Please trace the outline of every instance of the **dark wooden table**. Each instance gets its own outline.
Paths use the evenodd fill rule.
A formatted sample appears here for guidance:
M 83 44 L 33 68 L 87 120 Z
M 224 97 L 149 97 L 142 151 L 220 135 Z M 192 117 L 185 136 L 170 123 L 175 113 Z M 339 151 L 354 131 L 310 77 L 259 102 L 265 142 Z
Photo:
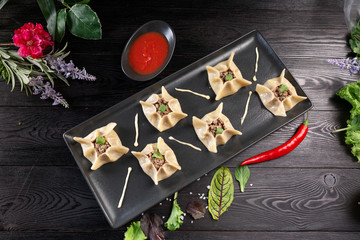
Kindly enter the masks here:
M 97 82 L 71 80 L 71 88 L 59 82 L 55 85 L 71 105 L 70 109 L 51 105 L 50 101 L 40 100 L 38 96 L 26 96 L 17 86 L 12 93 L 10 86 L 0 81 L 0 239 L 121 239 L 129 223 L 119 229 L 111 229 L 106 219 L 63 140 L 62 135 L 65 131 L 227 44 L 254 29 L 259 30 L 268 41 L 314 103 L 314 108 L 310 111 L 309 132 L 306 138 L 295 151 L 279 159 L 251 166 L 251 175 L 243 194 L 235 182 L 235 198 L 229 210 L 221 216 L 219 221 L 212 220 L 208 212 L 203 219 L 194 221 L 187 215 L 180 230 L 164 233 L 168 239 L 360 239 L 360 164 L 355 161 L 344 141 L 344 134 L 333 135 L 329 131 L 346 126 L 350 108 L 348 103 L 338 98 L 335 93 L 348 82 L 357 80 L 357 76 L 350 76 L 325 61 L 329 58 L 344 58 L 350 51 L 347 42 L 348 31 L 345 24 L 343 10 L 343 1 L 275 0 L 218 1 L 214 4 L 207 1 L 132 1 L 91 1 L 90 5 L 99 15 L 103 28 L 103 40 L 93 41 L 76 38 L 67 33 L 65 41 L 69 42 L 70 58 L 80 67 L 85 66 L 87 71 L 97 76 Z M 159 76 L 148 82 L 135 82 L 125 76 L 120 67 L 120 57 L 127 40 L 136 29 L 146 22 L 155 19 L 164 20 L 172 26 L 177 35 L 177 45 L 171 62 Z M 28 22 L 46 23 L 35 1 L 17 1 L 11 0 L 0 12 L 0 43 L 11 42 L 14 30 Z M 233 173 L 236 166 L 245 159 L 287 141 L 295 132 L 306 116 L 302 116 L 241 153 L 225 164 Z M 184 211 L 188 200 L 195 199 L 207 203 L 198 196 L 207 193 L 213 171 L 180 191 L 178 202 Z M 157 205 L 147 211 L 168 217 L 172 203 L 164 199 L 161 205 Z

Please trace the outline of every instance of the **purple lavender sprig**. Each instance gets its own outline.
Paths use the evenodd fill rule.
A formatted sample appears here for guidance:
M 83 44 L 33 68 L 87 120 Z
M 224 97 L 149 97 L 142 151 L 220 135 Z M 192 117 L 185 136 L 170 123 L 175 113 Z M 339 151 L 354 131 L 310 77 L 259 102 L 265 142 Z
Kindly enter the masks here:
M 46 55 L 46 59 L 51 67 L 52 69 L 56 70 L 59 75 L 63 75 L 66 78 L 78 79 L 90 81 L 95 81 L 96 77 L 86 72 L 85 67 L 81 70 L 75 66 L 71 59 L 69 63 L 66 63 L 64 59 L 61 57 L 57 57 L 56 59 L 50 55 Z
M 41 94 L 41 99 L 47 99 L 49 98 L 55 101 L 53 103 L 52 105 L 56 105 L 60 104 L 64 106 L 65 108 L 69 108 L 69 104 L 67 102 L 63 97 L 61 93 L 55 91 L 51 86 L 50 82 L 48 82 L 44 83 L 44 80 L 42 76 L 37 76 L 39 77 L 32 77 L 28 79 L 30 80 L 28 84 L 32 89 L 34 95 L 38 95 Z
M 355 58 L 337 59 L 328 59 L 327 62 L 334 65 L 338 66 L 342 72 L 345 69 L 349 70 L 350 75 L 355 74 L 359 74 L 360 72 L 360 60 L 358 60 L 355 56 Z

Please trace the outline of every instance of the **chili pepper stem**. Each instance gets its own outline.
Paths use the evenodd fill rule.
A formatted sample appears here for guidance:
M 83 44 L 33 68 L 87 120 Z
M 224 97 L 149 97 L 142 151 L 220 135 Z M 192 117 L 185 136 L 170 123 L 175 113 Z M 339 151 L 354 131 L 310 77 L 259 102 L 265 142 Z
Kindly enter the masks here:
M 306 119 L 303 123 L 303 125 L 309 126 L 308 125 L 309 112 L 307 112 L 307 118 Z

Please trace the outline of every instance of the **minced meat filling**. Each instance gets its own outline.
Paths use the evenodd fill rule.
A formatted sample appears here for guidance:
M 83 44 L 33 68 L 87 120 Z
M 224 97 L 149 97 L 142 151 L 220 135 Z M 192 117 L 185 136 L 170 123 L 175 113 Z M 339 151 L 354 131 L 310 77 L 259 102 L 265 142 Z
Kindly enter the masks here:
M 153 157 L 151 156 L 155 153 L 153 152 L 149 152 L 151 153 L 147 154 L 147 156 L 150 160 L 156 169 L 158 171 L 162 165 L 163 166 L 166 162 L 165 157 L 166 156 L 162 155 L 163 157 L 162 159 Z
M 154 105 L 156 109 L 157 113 L 159 113 L 161 117 L 162 116 L 169 114 L 169 113 L 173 111 L 170 108 L 168 104 L 168 100 L 167 102 L 164 98 L 160 98 L 155 104 L 154 102 Z M 165 107 L 165 108 L 161 110 L 159 109 L 163 104 Z
M 97 153 L 97 155 L 100 155 L 106 152 L 107 149 L 111 147 L 110 143 L 107 141 L 106 140 L 104 145 L 97 144 L 99 143 L 94 142 L 94 147 Z
M 285 85 L 281 84 L 280 85 L 276 87 L 273 91 L 273 92 L 275 96 L 276 97 L 281 101 L 285 100 L 288 96 L 292 95 L 291 91 L 290 91 Z M 282 86 L 285 86 L 285 87 L 287 90 L 282 91 L 280 90 Z
M 222 79 L 224 83 L 231 80 L 235 78 L 235 75 L 232 70 L 228 69 L 228 70 L 221 72 L 220 73 L 220 79 Z M 227 80 L 226 77 L 229 73 L 232 77 L 230 78 L 232 79 Z
M 213 121 L 209 124 L 208 123 L 209 128 L 208 129 L 211 134 L 215 137 L 218 134 L 222 134 L 220 133 L 216 133 L 219 127 L 220 128 L 223 130 L 227 129 L 225 127 L 224 121 L 219 118 L 217 118 L 217 119 Z

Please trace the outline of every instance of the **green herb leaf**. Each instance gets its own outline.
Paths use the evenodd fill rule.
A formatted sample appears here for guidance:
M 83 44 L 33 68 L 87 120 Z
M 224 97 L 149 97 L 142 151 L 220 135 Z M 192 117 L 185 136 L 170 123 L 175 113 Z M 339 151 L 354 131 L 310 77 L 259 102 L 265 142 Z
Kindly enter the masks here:
M 124 240 L 142 240 L 147 239 L 141 228 L 141 224 L 140 221 L 136 221 L 138 222 L 133 222 L 128 228 L 127 226 L 127 230 L 124 235 Z
M 160 111 L 164 113 L 167 109 L 166 105 L 160 105 L 158 109 Z
M 170 216 L 168 220 L 164 225 L 168 230 L 173 231 L 177 229 L 181 226 L 183 222 L 180 217 L 183 213 L 180 208 L 180 207 L 177 202 L 177 197 L 178 193 L 176 192 L 174 196 L 174 202 L 173 200 L 172 210 Z
M 2 9 L 4 5 L 9 1 L 7 0 L 0 0 L 0 11 Z
M 348 84 L 343 88 L 339 90 L 336 94 L 341 98 L 346 100 L 354 107 L 350 111 L 350 118 L 347 122 L 348 128 L 346 128 L 345 141 L 346 144 L 352 145 L 351 149 L 352 153 L 357 159 L 360 164 L 360 129 L 356 126 L 359 126 L 360 104 L 360 81 L 357 82 L 353 82 Z
M 47 23 L 47 28 L 53 40 L 57 38 L 55 38 L 57 15 L 55 5 L 53 0 L 37 0 L 39 6 Z
M 238 165 L 235 170 L 235 177 L 239 183 L 240 187 L 240 191 L 243 192 L 244 192 L 245 186 L 250 176 L 250 171 L 247 165 L 241 166 L 242 165 Z
M 156 152 L 153 153 L 152 157 L 159 159 L 163 159 L 163 158 L 162 154 L 156 151 Z
M 360 129 L 360 115 L 358 115 L 353 119 L 351 121 L 349 126 L 348 124 L 348 127 L 340 129 L 338 129 L 331 132 L 334 133 L 344 131 L 351 130 L 355 131 Z
M 219 134 L 223 133 L 224 130 L 220 127 L 218 127 L 215 133 L 218 134 Z
M 84 4 L 76 4 L 72 6 L 67 16 L 67 22 L 69 30 L 72 34 L 78 37 L 89 39 L 97 40 L 102 38 L 102 33 L 101 24 L 99 19 L 97 15 L 88 5 Z
M 56 42 L 60 43 L 62 40 L 65 34 L 66 16 L 67 15 L 66 8 L 59 10 L 57 14 L 56 30 L 55 32 Z
M 98 136 L 96 139 L 96 143 L 100 145 L 104 145 L 106 141 L 106 139 L 102 136 Z
M 75 4 L 87 4 L 91 1 L 89 0 L 64 0 L 62 1 L 68 4 L 72 4 L 70 5 Z
M 156 143 L 156 148 L 154 153 L 153 153 L 152 157 L 160 159 L 163 159 L 163 157 L 161 153 L 159 152 L 157 144 Z
M 232 74 L 228 74 L 225 76 L 225 80 L 228 81 L 233 79 L 233 78 Z
M 283 93 L 283 92 L 288 90 L 288 87 L 286 85 L 282 84 L 279 90 L 280 90 L 281 93 Z
M 358 21 L 357 25 L 353 28 L 351 32 L 351 36 L 349 40 L 350 48 L 351 46 L 352 51 L 358 55 L 360 54 L 360 21 Z
M 233 200 L 234 194 L 234 186 L 232 176 L 230 170 L 226 167 L 222 167 L 217 170 L 212 179 L 209 191 L 208 198 L 208 209 L 214 220 L 218 220 L 221 215 L 226 211 L 231 204 Z

